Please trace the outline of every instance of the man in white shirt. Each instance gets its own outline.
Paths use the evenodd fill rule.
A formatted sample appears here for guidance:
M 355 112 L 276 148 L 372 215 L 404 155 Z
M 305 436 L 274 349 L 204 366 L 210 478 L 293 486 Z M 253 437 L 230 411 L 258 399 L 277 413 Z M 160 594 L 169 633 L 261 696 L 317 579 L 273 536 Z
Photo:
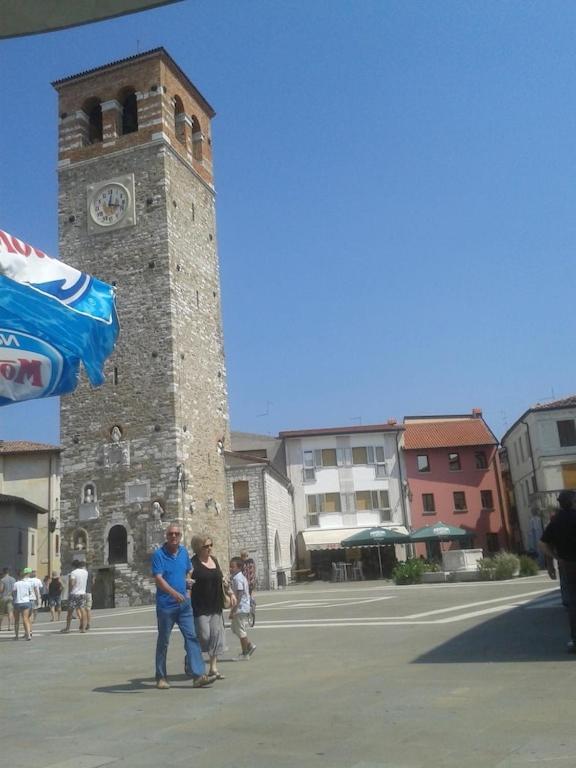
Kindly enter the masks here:
M 41 579 L 37 577 L 36 571 L 32 569 L 31 576 L 31 580 L 33 584 L 35 590 L 36 598 L 32 603 L 30 618 L 32 625 L 37 617 L 38 609 L 41 599 L 41 592 L 43 585 Z
M 80 623 L 79 630 L 83 634 L 86 630 L 87 618 L 85 605 L 86 603 L 86 589 L 88 578 L 88 572 L 84 564 L 80 561 L 74 560 L 72 564 L 74 568 L 69 575 L 68 586 L 68 605 L 66 622 L 66 626 L 60 633 L 66 633 L 70 632 L 71 620 L 76 609 Z

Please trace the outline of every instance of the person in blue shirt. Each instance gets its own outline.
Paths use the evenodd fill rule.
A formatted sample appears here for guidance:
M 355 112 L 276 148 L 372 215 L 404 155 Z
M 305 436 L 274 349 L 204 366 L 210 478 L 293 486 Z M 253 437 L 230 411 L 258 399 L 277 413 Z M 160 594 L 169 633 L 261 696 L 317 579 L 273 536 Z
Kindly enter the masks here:
M 166 541 L 163 546 L 156 550 L 152 558 L 152 571 L 156 584 L 156 608 L 158 631 L 155 664 L 156 686 L 160 689 L 171 688 L 167 680 L 166 659 L 172 627 L 177 624 L 183 636 L 188 665 L 194 678 L 193 687 L 203 687 L 212 683 L 214 679 L 205 674 L 205 666 L 195 629 L 190 597 L 187 591 L 187 580 L 191 571 L 191 562 L 187 550 L 180 544 L 182 533 L 178 524 L 170 524 L 166 531 Z

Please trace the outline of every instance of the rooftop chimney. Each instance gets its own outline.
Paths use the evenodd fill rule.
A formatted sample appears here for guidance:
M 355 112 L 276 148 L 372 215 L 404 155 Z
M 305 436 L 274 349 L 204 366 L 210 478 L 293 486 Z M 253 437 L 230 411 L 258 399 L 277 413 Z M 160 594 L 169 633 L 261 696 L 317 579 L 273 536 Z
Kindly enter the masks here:
M 482 416 L 482 409 L 480 408 L 473 408 L 472 411 L 472 416 L 476 418 L 481 418 Z

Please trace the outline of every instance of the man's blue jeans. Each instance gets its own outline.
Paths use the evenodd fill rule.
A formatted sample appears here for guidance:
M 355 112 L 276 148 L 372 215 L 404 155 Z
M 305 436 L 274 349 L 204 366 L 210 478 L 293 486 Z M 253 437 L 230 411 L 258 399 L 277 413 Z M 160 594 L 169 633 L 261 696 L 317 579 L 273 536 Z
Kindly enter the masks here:
M 175 607 L 168 609 L 156 608 L 158 631 L 155 666 L 156 666 L 156 679 L 163 679 L 167 677 L 166 666 L 166 660 L 170 637 L 174 624 L 177 624 L 183 636 L 186 655 L 188 660 L 187 664 L 195 678 L 205 674 L 205 666 L 195 628 L 190 598 Z

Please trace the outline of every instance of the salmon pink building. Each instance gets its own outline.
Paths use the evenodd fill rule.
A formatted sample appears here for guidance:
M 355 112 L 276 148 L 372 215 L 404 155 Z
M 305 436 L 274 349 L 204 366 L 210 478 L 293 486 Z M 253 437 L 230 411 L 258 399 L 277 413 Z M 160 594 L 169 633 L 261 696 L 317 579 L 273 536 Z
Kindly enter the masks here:
M 416 416 L 405 418 L 404 449 L 405 464 L 409 488 L 412 529 L 417 529 L 440 521 L 471 531 L 469 546 L 483 549 L 485 555 L 507 548 L 508 540 L 498 455 L 498 441 L 485 422 L 480 409 L 474 409 L 471 415 Z M 439 557 L 439 547 L 428 546 L 428 552 L 424 552 L 424 545 L 417 545 L 417 554 Z M 462 544 L 454 542 L 453 547 L 460 548 Z

